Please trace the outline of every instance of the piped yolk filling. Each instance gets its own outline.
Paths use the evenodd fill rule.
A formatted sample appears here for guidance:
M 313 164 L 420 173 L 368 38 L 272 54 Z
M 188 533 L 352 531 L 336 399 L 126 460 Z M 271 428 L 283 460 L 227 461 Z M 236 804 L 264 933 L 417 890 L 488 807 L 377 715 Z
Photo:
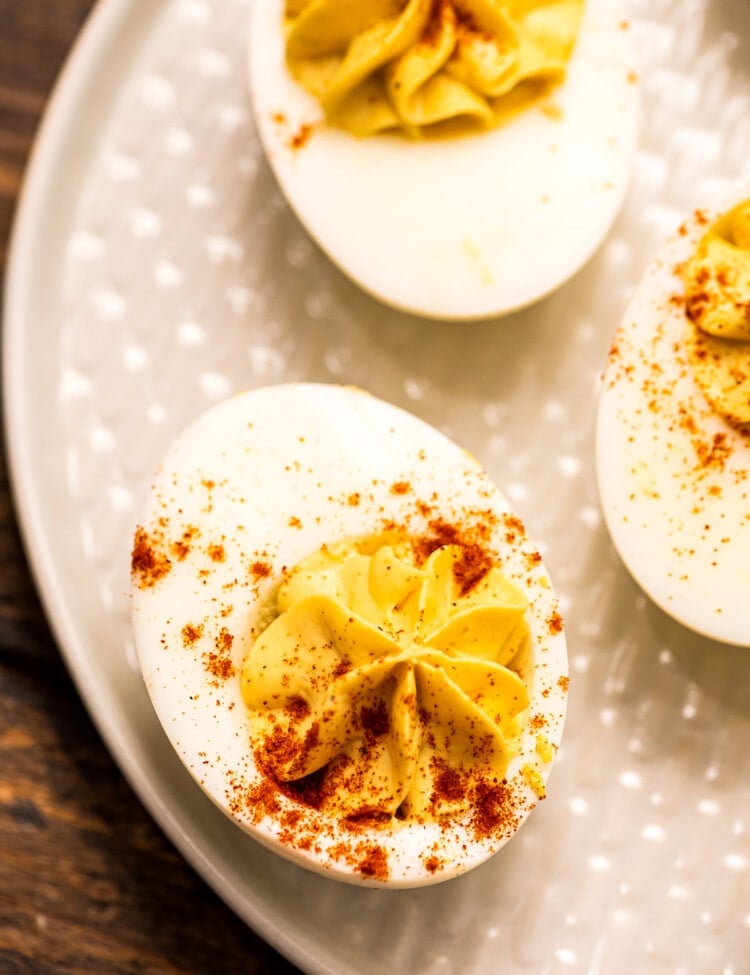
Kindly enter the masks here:
M 442 545 L 421 560 L 418 543 L 368 538 L 328 546 L 299 563 L 282 583 L 277 596 L 277 616 L 254 642 L 244 663 L 241 679 L 257 763 L 290 797 L 335 816 L 431 820 L 460 813 L 474 805 L 482 791 L 501 784 L 517 748 L 529 704 L 529 690 L 522 676 L 528 668 L 530 645 L 526 597 L 488 560 L 455 544 Z
M 687 316 L 689 320 L 688 352 L 697 381 L 711 406 L 730 423 L 737 427 L 750 429 L 750 200 L 743 202 L 716 221 L 703 236 L 683 270 Z
M 578 34 L 584 0 L 538 0 L 534 3 L 486 0 L 290 0 L 286 4 L 286 57 L 292 76 L 321 102 L 329 122 L 362 137 L 391 129 L 417 135 L 460 121 L 484 127 L 494 125 L 538 99 L 540 92 L 562 81 Z

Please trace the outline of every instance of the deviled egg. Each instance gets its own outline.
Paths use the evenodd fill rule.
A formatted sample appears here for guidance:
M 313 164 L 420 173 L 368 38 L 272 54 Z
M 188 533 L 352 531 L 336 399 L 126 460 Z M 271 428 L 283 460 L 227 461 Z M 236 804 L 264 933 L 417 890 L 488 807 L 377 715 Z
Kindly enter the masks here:
M 590 258 L 607 232 L 623 200 L 634 154 L 638 111 L 638 81 L 629 59 L 628 24 L 622 0 L 544 0 L 535 4 L 485 3 L 478 0 L 391 0 L 387 3 L 343 4 L 329 0 L 258 0 L 253 9 L 249 48 L 250 89 L 258 131 L 269 162 L 293 210 L 330 258 L 365 290 L 400 309 L 439 319 L 477 319 L 508 313 L 540 298 L 567 280 Z
M 597 467 L 602 504 L 613 542 L 635 579 L 663 610 L 697 632 L 728 643 L 750 646 L 750 615 L 747 602 L 750 589 L 750 269 L 750 183 L 734 188 L 695 211 L 678 228 L 644 275 L 615 337 L 605 373 L 598 414 Z
M 196 781 L 225 813 L 264 844 L 307 868 L 353 883 L 405 887 L 442 881 L 476 866 L 503 846 L 546 792 L 546 781 L 560 740 L 566 707 L 567 673 L 565 642 L 555 596 L 537 551 L 519 520 L 473 458 L 423 421 L 354 388 L 312 384 L 292 384 L 259 389 L 225 401 L 196 420 L 174 444 L 154 480 L 132 550 L 132 605 L 136 645 L 146 685 L 165 732 Z

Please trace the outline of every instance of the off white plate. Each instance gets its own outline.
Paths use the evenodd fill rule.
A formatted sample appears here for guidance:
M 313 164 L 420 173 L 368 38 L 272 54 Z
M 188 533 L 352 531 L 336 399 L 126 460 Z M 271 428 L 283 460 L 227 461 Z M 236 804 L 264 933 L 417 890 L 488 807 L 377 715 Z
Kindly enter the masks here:
M 633 0 L 631 29 L 641 58 L 645 111 L 634 183 L 612 234 L 590 266 L 539 306 L 502 321 L 463 327 L 409 319 L 367 298 L 318 252 L 287 209 L 261 156 L 250 118 L 245 83 L 246 0 L 103 0 L 72 58 L 42 130 L 19 213 L 7 283 L 4 360 L 5 412 L 12 474 L 22 527 L 46 608 L 68 665 L 112 753 L 152 814 L 195 867 L 238 913 L 307 972 L 416 973 L 746 973 L 750 949 L 750 688 L 748 651 L 712 642 L 681 628 L 644 597 L 614 553 L 601 518 L 593 470 L 594 417 L 601 369 L 634 282 L 694 200 L 747 173 L 750 141 L 749 7 L 744 0 Z M 358 890 L 312 875 L 264 850 L 217 811 L 180 765 L 154 717 L 133 653 L 127 598 L 130 536 L 152 471 L 175 433 L 209 404 L 245 387 L 298 379 L 354 383 L 419 415 L 474 452 L 526 522 L 563 600 L 572 668 L 566 734 L 545 801 L 519 834 L 486 866 L 440 886 L 412 891 Z

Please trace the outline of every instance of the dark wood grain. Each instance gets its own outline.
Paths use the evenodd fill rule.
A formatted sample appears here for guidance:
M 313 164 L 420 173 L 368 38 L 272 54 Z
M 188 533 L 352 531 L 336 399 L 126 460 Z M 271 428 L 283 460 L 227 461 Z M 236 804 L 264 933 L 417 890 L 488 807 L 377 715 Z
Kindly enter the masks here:
M 45 621 L 28 570 L 14 518 L 4 461 L 0 458 L 0 975 L 80 973 L 146 975 L 237 972 L 293 972 L 297 971 L 247 928 L 205 885 L 157 829 L 123 779 L 100 740 L 73 687 Z M 4 273 L 11 220 L 34 135 L 59 68 L 94 0 L 0 0 L 0 263 Z

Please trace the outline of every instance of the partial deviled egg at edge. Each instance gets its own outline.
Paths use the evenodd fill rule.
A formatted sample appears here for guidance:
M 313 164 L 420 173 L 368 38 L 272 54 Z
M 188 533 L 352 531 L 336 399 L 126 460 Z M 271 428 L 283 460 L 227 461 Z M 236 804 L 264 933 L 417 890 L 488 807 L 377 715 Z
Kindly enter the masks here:
M 692 630 L 718 641 L 750 647 L 750 383 L 750 202 L 750 182 L 728 188 L 691 212 L 664 245 L 643 276 L 613 340 L 600 397 L 596 440 L 598 484 L 605 517 L 614 545 L 634 578 L 661 609 Z
M 447 880 L 483 862 L 504 845 L 546 793 L 546 781 L 561 738 L 567 699 L 567 657 L 556 597 L 536 549 L 520 521 L 471 456 L 418 418 L 354 388 L 302 383 L 258 389 L 225 401 L 196 420 L 176 441 L 156 475 L 134 541 L 132 555 L 132 611 L 136 646 L 146 686 L 167 736 L 196 781 L 226 815 L 266 846 L 304 867 L 347 882 L 383 887 L 411 887 Z
M 630 61 L 627 17 L 621 0 L 587 0 L 569 62 L 546 73 L 563 76 L 544 95 L 493 125 L 457 135 L 433 135 L 428 128 L 411 136 L 398 130 L 361 137 L 328 122 L 320 102 L 292 76 L 285 51 L 284 0 L 258 0 L 252 11 L 249 47 L 250 88 L 255 119 L 265 153 L 291 208 L 331 260 L 366 291 L 398 309 L 437 319 L 480 319 L 506 314 L 532 303 L 561 285 L 586 263 L 603 240 L 622 203 L 634 158 L 639 102 L 637 77 Z M 556 30 L 564 10 L 577 4 L 540 4 L 534 11 L 536 40 Z M 434 4 L 433 11 L 456 8 L 455 19 L 467 23 L 472 4 Z M 450 84 L 467 68 L 451 64 Z

